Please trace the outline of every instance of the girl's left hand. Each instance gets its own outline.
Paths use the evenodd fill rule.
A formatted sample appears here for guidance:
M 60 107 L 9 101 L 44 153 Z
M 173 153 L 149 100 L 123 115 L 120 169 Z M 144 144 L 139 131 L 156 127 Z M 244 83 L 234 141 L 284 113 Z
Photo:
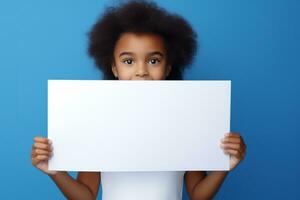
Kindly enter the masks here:
M 220 146 L 223 150 L 225 154 L 229 154 L 230 156 L 230 170 L 233 170 L 240 162 L 245 157 L 246 151 L 246 145 L 243 140 L 239 133 L 231 132 L 227 133 L 226 133 L 224 138 L 221 139 L 221 142 Z

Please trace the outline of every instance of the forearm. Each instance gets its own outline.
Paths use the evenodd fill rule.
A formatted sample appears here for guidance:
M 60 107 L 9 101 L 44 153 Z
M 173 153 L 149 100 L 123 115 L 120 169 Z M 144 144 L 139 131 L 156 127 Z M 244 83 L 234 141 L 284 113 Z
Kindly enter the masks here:
M 97 198 L 95 197 L 94 197 L 92 193 L 88 188 L 87 186 L 82 183 L 79 182 L 72 177 L 66 172 L 58 172 L 57 174 L 53 175 L 49 175 L 49 176 L 55 183 L 64 195 L 68 200 L 93 200 Z
M 197 183 L 194 189 L 193 190 L 192 196 L 192 200 L 205 200 L 212 199 L 217 192 L 227 175 L 229 173 L 226 171 L 216 171 L 212 172 L 203 179 Z

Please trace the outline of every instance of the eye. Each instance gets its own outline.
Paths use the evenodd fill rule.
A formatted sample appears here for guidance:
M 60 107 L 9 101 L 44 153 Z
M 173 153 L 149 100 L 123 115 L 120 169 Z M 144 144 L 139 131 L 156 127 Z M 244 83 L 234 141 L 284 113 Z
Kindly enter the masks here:
M 133 62 L 133 60 L 131 59 L 124 59 L 122 62 L 126 64 L 127 64 L 131 65 Z
M 152 64 L 157 64 L 161 61 L 160 60 L 156 58 L 153 58 L 149 60 L 149 63 Z

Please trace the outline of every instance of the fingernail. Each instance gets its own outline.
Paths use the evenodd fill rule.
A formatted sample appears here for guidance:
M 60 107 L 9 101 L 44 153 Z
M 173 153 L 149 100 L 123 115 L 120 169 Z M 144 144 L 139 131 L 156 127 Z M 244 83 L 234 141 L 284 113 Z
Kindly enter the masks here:
M 49 144 L 52 144 L 52 142 L 53 141 L 49 140 Z

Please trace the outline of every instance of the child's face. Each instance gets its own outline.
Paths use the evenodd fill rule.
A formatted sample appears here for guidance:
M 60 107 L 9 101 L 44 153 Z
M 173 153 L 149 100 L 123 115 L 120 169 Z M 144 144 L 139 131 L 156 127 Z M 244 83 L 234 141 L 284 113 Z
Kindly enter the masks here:
M 163 40 L 160 36 L 148 33 L 146 34 L 124 33 L 119 39 L 116 44 L 114 52 L 114 63 L 112 66 L 112 70 L 115 76 L 120 80 L 164 80 L 171 70 L 171 66 L 167 66 L 166 49 L 165 49 Z

